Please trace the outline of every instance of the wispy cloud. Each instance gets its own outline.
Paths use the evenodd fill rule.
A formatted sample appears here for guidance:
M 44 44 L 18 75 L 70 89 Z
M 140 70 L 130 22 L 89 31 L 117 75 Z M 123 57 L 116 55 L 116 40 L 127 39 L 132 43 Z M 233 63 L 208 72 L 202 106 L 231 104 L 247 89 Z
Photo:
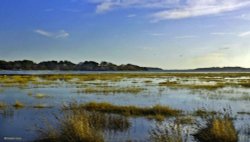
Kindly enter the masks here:
M 182 36 L 177 36 L 174 38 L 179 39 L 187 39 L 194 38 L 198 38 L 198 36 L 194 35 L 184 35 Z
M 250 31 L 245 31 L 243 32 L 234 33 L 232 32 L 233 33 L 227 32 L 216 32 L 210 33 L 211 35 L 220 36 L 228 36 L 229 35 L 239 37 L 243 37 L 241 38 L 250 36 Z
M 96 11 L 97 13 L 101 13 L 109 11 L 113 9 L 120 8 L 155 8 L 168 8 L 173 5 L 175 5 L 179 3 L 179 0 L 88 0 L 91 2 L 97 4 L 96 9 Z
M 95 4 L 96 4 L 96 12 L 98 13 L 102 13 L 113 10 L 113 9 L 124 8 L 155 8 L 154 13 L 151 13 L 150 17 L 152 18 L 152 22 L 156 22 L 164 20 L 175 19 L 180 19 L 200 16 L 209 15 L 219 14 L 222 13 L 237 10 L 246 7 L 250 6 L 250 1 L 248 0 L 88 0 L 91 2 Z
M 239 33 L 238 36 L 241 37 L 245 37 L 250 36 L 250 31 L 246 31 L 246 32 Z
M 165 36 L 167 34 L 161 33 L 150 33 L 151 36 Z
M 233 18 L 243 20 L 249 21 L 250 19 L 250 15 L 248 14 L 242 14 Z
M 250 1 L 248 0 L 198 0 L 187 0 L 186 3 L 186 5 L 182 5 L 184 6 L 180 8 L 176 8 L 169 10 L 165 10 L 158 12 L 154 13 L 152 16 L 154 20 L 152 21 L 157 22 L 162 20 L 175 19 L 180 19 L 194 17 L 208 15 L 219 14 L 225 12 L 236 10 L 245 7 L 250 6 Z
M 135 14 L 131 14 L 127 15 L 128 18 L 132 18 L 138 16 Z
M 230 35 L 235 35 L 235 33 L 225 32 L 214 32 L 209 34 L 219 36 Z
M 61 30 L 57 32 L 51 32 L 44 30 L 40 29 L 36 29 L 35 31 L 34 29 L 34 32 L 42 36 L 43 36 L 51 38 L 56 38 L 60 39 L 67 38 L 69 35 L 69 33 L 64 30 Z

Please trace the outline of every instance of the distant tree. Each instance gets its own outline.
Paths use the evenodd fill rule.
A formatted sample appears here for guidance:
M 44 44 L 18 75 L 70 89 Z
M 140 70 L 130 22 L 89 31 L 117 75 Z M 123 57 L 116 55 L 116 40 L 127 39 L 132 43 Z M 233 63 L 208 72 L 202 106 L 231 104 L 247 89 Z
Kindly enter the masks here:
M 82 62 L 77 65 L 77 69 L 80 70 L 98 70 L 98 65 L 100 65 L 96 62 L 92 61 L 86 61 L 84 62 L 82 64 Z
M 44 61 L 37 64 L 32 61 L 28 60 L 11 61 L 7 62 L 9 61 L 0 60 L 0 69 L 3 70 L 74 70 L 93 71 L 140 71 L 147 70 L 147 68 L 142 67 L 130 64 L 117 66 L 117 65 L 114 64 L 109 62 L 103 61 L 99 64 L 99 63 L 92 61 L 87 61 L 78 63 L 80 64 L 75 64 L 69 61 Z

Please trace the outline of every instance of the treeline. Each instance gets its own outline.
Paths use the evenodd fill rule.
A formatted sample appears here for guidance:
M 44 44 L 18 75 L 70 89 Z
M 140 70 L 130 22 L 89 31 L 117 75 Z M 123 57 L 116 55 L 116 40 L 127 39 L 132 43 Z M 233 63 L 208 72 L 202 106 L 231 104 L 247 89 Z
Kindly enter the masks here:
M 89 61 L 81 62 L 77 64 L 75 64 L 69 61 L 45 61 L 38 63 L 28 60 L 12 61 L 8 61 L 0 60 L 0 70 L 70 70 L 89 71 L 146 71 L 149 69 L 148 68 L 130 64 L 122 65 L 115 65 L 115 64 L 103 61 L 104 62 L 98 63 L 93 61 Z

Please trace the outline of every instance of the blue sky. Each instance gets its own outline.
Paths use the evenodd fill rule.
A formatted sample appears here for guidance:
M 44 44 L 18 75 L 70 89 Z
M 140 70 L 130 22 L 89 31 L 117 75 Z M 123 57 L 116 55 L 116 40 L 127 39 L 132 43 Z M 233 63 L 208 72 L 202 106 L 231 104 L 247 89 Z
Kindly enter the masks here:
M 87 60 L 102 61 L 109 61 L 118 64 L 132 63 L 143 66 L 161 67 L 167 69 L 180 69 L 215 66 L 235 66 L 250 67 L 250 0 L 0 0 L 0 58 L 4 60 L 16 60 L 29 59 L 37 62 L 45 60 L 69 60 L 76 63 Z

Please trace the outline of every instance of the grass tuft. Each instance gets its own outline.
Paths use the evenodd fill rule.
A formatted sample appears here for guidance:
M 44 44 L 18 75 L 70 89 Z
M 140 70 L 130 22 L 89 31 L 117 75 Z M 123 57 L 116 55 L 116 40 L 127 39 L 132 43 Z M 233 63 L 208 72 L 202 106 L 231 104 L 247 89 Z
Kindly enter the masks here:
M 35 98 L 40 99 L 47 98 L 49 96 L 41 93 L 39 93 L 34 96 Z
M 238 140 L 238 135 L 236 130 L 233 124 L 232 118 L 231 118 L 227 115 L 223 116 L 225 117 L 215 117 L 208 119 L 205 127 L 200 127 L 197 132 L 194 136 L 197 140 L 204 142 L 237 142 Z
M 14 103 L 16 104 L 13 104 L 13 107 L 18 108 L 23 108 L 25 105 L 19 101 L 18 100 Z
M 40 128 L 39 131 L 41 135 L 38 141 L 43 142 L 59 141 L 68 142 L 103 142 L 104 140 L 103 132 L 106 130 L 110 130 L 121 131 L 126 130 L 130 127 L 130 123 L 126 117 L 119 116 L 115 115 L 105 114 L 97 112 L 89 112 L 85 110 L 81 109 L 65 109 L 65 106 L 62 111 L 62 115 L 58 116 L 56 116 L 57 124 L 58 122 L 58 127 L 53 127 L 50 125 L 48 125 L 44 128 Z M 72 102 L 69 106 L 72 108 L 79 108 L 78 104 Z
M 7 107 L 5 106 L 7 105 L 3 102 L 0 102 L 0 109 Z
M 49 108 L 53 107 L 45 104 L 36 104 L 38 105 L 34 105 L 33 108 L 38 108 L 39 109 L 45 108 Z

